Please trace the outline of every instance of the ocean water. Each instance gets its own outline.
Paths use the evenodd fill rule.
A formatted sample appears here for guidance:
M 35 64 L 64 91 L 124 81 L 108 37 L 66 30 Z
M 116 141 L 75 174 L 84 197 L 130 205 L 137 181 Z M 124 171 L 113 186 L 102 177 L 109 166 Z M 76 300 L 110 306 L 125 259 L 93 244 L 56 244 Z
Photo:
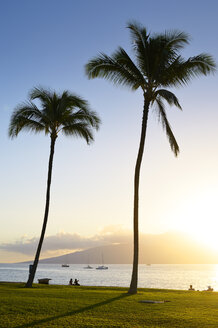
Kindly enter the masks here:
M 191 283 L 196 290 L 205 290 L 210 285 L 215 289 L 213 290 L 218 291 L 218 264 L 192 265 L 188 264 L 184 265 L 177 265 L 155 264 L 153 265 L 139 265 L 139 277 L 138 286 L 144 288 L 159 288 L 170 289 L 187 290 Z M 124 265 L 112 264 L 108 266 L 109 270 L 96 270 L 95 268 L 99 265 L 92 265 L 93 269 L 85 269 L 86 265 L 80 264 L 70 264 L 70 267 L 65 268 L 58 264 L 39 264 L 36 274 L 34 282 L 38 282 L 38 279 L 43 278 L 51 278 L 50 284 L 62 284 L 67 285 L 70 279 L 78 278 L 81 285 L 90 286 L 115 286 L 128 287 L 130 283 L 132 267 L 133 266 L 128 264 Z M 28 264 L 0 264 L 0 281 L 5 281 L 24 282 L 28 279 L 29 266 Z

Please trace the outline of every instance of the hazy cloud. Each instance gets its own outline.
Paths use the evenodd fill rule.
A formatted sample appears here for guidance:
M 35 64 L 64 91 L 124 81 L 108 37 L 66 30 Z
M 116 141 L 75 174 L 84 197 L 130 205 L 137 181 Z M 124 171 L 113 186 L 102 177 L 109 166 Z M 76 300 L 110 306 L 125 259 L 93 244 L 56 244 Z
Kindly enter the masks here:
M 93 236 L 87 237 L 82 236 L 78 234 L 73 234 L 62 232 L 55 235 L 45 237 L 42 250 L 42 253 L 52 252 L 53 253 L 63 251 L 67 251 L 82 250 L 94 247 L 117 243 L 123 243 L 130 242 L 132 237 L 131 231 L 125 230 L 120 226 L 109 226 L 104 228 L 101 232 Z M 39 238 L 34 237 L 29 239 L 27 236 L 23 236 L 21 239 L 13 243 L 6 243 L 0 244 L 0 249 L 6 251 L 19 253 L 27 255 L 33 255 L 35 252 L 38 244 Z

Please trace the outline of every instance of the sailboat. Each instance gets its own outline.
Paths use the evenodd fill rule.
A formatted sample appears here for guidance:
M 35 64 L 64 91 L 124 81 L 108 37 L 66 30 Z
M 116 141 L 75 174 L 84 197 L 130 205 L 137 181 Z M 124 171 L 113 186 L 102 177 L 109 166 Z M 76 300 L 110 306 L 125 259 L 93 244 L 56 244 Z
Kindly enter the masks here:
M 103 253 L 102 256 L 102 265 L 99 266 L 95 269 L 98 270 L 107 270 L 108 268 L 108 267 L 104 265 L 103 257 Z
M 84 266 L 84 269 L 93 269 L 93 267 L 89 265 L 89 256 L 88 259 L 88 264 L 85 268 Z
M 88 264 L 85 268 L 84 266 L 84 269 L 93 269 L 93 267 Z
M 66 262 L 65 264 L 62 264 L 62 267 L 69 267 L 69 265 L 67 263 L 67 260 Z M 66 259 L 66 261 L 68 257 L 68 253 L 65 257 Z

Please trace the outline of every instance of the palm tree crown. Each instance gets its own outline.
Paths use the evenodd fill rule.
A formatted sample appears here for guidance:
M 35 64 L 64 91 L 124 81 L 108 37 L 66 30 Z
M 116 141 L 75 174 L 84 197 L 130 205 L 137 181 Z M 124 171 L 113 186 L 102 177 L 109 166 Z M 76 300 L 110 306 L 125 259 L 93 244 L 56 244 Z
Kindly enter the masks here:
M 179 148 L 168 122 L 165 110 L 164 101 L 181 109 L 178 99 L 173 93 L 163 88 L 187 84 L 193 78 L 200 75 L 207 75 L 215 70 L 215 63 L 213 59 L 210 55 L 203 53 L 185 60 L 179 53 L 184 46 L 189 43 L 189 37 L 186 33 L 178 31 L 171 31 L 161 34 L 148 35 L 146 28 L 134 22 L 127 25 L 130 30 L 133 49 L 135 56 L 135 61 L 131 59 L 124 49 L 120 47 L 110 56 L 102 53 L 88 62 L 86 66 L 86 73 L 90 79 L 98 77 L 104 78 L 111 81 L 115 84 L 127 86 L 132 90 L 142 89 L 144 97 L 149 105 L 156 104 L 157 113 L 161 120 L 167 134 L 171 148 L 175 155 L 179 153 Z
M 16 137 L 21 130 L 29 130 L 38 133 L 43 131 L 46 134 L 50 134 L 55 139 L 61 131 L 65 136 L 76 136 L 84 138 L 89 144 L 93 139 L 93 133 L 91 128 L 99 129 L 100 120 L 96 113 L 90 110 L 87 101 L 76 95 L 65 91 L 60 95 L 54 92 L 41 88 L 35 88 L 29 93 L 30 100 L 18 106 L 13 112 L 9 128 L 9 137 Z M 36 99 L 40 100 L 41 108 L 39 109 L 33 101 Z

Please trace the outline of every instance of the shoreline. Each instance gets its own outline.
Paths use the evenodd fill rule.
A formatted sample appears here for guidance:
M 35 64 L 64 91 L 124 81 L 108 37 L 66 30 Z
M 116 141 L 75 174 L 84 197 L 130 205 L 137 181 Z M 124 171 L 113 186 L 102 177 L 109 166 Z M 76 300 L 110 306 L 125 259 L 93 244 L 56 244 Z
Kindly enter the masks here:
M 66 284 L 51 284 L 37 283 L 33 283 L 33 285 L 38 286 L 50 286 L 55 287 L 59 286 L 64 287 L 70 287 L 68 288 L 74 287 L 78 288 L 80 287 L 90 289 L 94 288 L 95 289 L 107 289 L 124 290 L 129 289 L 129 286 L 107 286 L 87 285 L 80 285 L 78 286 Z M 218 291 L 214 290 L 199 290 L 179 289 L 162 288 L 158 288 L 152 287 L 153 288 L 146 287 L 137 287 L 138 291 L 143 291 L 148 290 L 152 292 L 152 291 L 171 292 L 180 292 L 199 293 L 206 292 L 207 294 L 218 293 Z M 21 284 L 25 285 L 27 283 L 25 282 L 5 281 L 0 281 L 0 284 Z

